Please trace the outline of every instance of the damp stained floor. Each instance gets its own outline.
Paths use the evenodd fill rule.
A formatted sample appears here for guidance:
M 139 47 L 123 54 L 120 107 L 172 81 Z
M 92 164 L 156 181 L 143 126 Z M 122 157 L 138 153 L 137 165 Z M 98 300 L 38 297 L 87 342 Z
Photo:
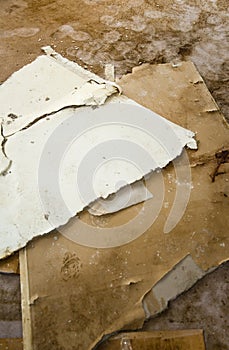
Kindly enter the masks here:
M 229 115 L 228 89 L 229 85 L 229 42 L 228 38 L 229 28 L 228 0 L 83 0 L 0 0 L 0 81 L 3 82 L 10 74 L 35 58 L 40 52 L 40 48 L 45 45 L 51 45 L 61 54 L 99 74 L 103 74 L 104 64 L 109 63 L 114 64 L 118 76 L 128 72 L 135 66 L 144 62 L 157 63 L 173 62 L 177 63 L 182 60 L 193 60 L 225 115 Z
M 41 53 L 41 46 L 50 45 L 64 56 L 100 75 L 104 75 L 104 65 L 110 63 L 114 65 L 118 77 L 131 71 L 132 68 L 145 62 L 156 64 L 169 62 L 178 63 L 183 60 L 192 60 L 195 64 L 225 116 L 229 119 L 229 102 L 228 98 L 229 76 L 229 17 L 228 0 L 117 0 L 0 0 L 0 84 L 17 69 L 30 62 Z M 208 350 L 226 349 L 229 342 L 227 331 L 228 307 L 228 289 L 229 267 L 228 263 L 200 281 L 189 291 L 171 303 L 168 310 L 145 324 L 145 329 L 180 328 L 204 328 Z M 5 336 L 17 337 L 21 335 L 19 277 L 12 275 L 0 275 L 0 337 Z
M 199 281 L 188 291 L 184 293 L 169 303 L 169 308 L 159 315 L 151 319 L 144 324 L 143 330 L 160 330 L 169 329 L 173 330 L 180 329 L 192 329 L 199 328 L 204 329 L 206 348 L 208 350 L 228 350 L 229 336 L 228 332 L 229 324 L 228 318 L 229 310 L 228 302 L 229 288 L 229 262 L 221 266 L 216 270 L 209 274 Z M 15 275 L 6 275 L 0 274 L 0 337 L 22 337 L 20 301 L 20 289 L 19 276 Z

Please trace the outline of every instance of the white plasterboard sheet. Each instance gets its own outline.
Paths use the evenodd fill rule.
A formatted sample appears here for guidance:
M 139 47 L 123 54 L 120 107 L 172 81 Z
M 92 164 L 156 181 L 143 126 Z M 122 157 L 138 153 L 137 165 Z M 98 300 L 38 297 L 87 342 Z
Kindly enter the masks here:
M 0 258 L 1 258 L 22 247 L 35 236 L 46 233 L 63 224 L 90 204 L 100 197 L 105 198 L 126 185 L 133 183 L 157 168 L 162 168 L 179 155 L 186 145 L 192 148 L 196 147 L 192 132 L 169 122 L 151 111 L 122 96 L 114 96 L 102 106 L 107 97 L 118 90 L 109 83 L 82 82 L 82 67 L 80 76 L 68 69 L 54 58 L 42 56 L 16 73 L 0 88 L 0 114 L 2 118 L 2 134 L 7 140 L 2 147 L 11 165 L 0 178 L 1 201 L 0 206 L 1 223 L 0 228 Z M 78 82 L 81 87 L 78 103 L 83 106 L 79 108 L 69 108 L 76 103 L 72 98 L 73 81 Z M 35 76 L 39 74 L 39 81 L 47 82 L 43 89 L 36 87 Z M 16 118 L 9 123 L 9 113 L 21 116 L 19 122 L 15 124 Z M 45 80 L 50 71 L 53 80 L 50 84 Z M 45 97 L 51 97 L 52 104 L 46 105 Z M 101 105 L 96 108 L 84 106 L 91 103 Z M 67 75 L 69 84 L 66 89 L 65 80 Z M 57 99 L 62 95 L 61 102 Z M 17 102 L 18 95 L 21 103 Z
M 0 116 L 3 120 L 4 132 L 4 136 L 9 136 L 16 132 L 25 128 L 35 121 L 35 117 L 39 118 L 53 113 L 69 106 L 96 105 L 103 104 L 108 96 L 116 92 L 116 88 L 110 84 L 103 82 L 99 82 L 91 79 L 89 73 L 85 77 L 80 74 L 74 73 L 55 60 L 44 55 L 39 57 L 33 62 L 12 75 L 0 88 Z

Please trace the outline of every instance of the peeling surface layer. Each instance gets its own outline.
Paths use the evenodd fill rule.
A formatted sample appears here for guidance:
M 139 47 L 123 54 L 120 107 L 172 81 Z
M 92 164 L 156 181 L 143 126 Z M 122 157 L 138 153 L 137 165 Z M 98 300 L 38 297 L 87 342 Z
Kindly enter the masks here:
M 96 105 L 103 104 L 108 96 L 117 91 L 116 88 L 111 85 L 90 79 L 90 75 L 86 74 L 82 77 L 78 74 L 74 74 L 62 65 L 47 56 L 40 56 L 31 64 L 26 66 L 21 70 L 13 74 L 0 88 L 0 100 L 2 123 L 5 136 L 9 136 L 28 127 L 38 119 L 49 115 L 69 106 Z

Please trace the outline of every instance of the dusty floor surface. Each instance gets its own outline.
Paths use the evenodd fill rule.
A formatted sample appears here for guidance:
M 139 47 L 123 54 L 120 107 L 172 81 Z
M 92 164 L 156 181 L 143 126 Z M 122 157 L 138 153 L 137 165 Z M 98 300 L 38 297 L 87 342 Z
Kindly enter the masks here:
M 199 328 L 204 329 L 206 345 L 207 350 L 227 350 L 229 342 L 229 335 L 228 331 L 229 327 L 229 322 L 228 318 L 229 310 L 228 300 L 229 290 L 229 262 L 208 275 L 198 282 L 188 291 L 169 304 L 169 308 L 160 315 L 146 322 L 143 330 L 180 329 Z
M 9 337 L 13 337 L 13 338 L 22 336 L 21 313 L 21 309 L 20 280 L 18 275 L 0 274 L 0 338 Z
M 0 82 L 4 81 L 8 76 L 41 53 L 40 48 L 45 45 L 51 45 L 64 56 L 102 75 L 107 62 L 115 65 L 117 77 L 128 72 L 135 66 L 145 62 L 155 63 L 170 62 L 177 63 L 182 60 L 193 60 L 224 114 L 229 117 L 228 87 L 229 83 L 229 42 L 228 38 L 229 24 L 228 1 L 224 0 L 115 0 L 6 0 L 0 0 Z M 189 291 L 171 303 L 169 309 L 145 325 L 145 329 L 204 327 L 208 350 L 226 349 L 228 341 L 226 331 L 228 311 L 226 307 L 228 291 L 229 265 L 227 264 L 203 279 Z M 0 275 L 0 336 L 21 336 L 19 277 Z
M 4 81 L 11 73 L 36 57 L 40 52 L 40 48 L 45 45 L 52 45 L 58 51 L 70 59 L 74 60 L 93 71 L 102 74 L 105 63 L 111 63 L 115 65 L 118 76 L 130 71 L 132 67 L 145 62 L 157 63 L 170 62 L 177 62 L 190 59 L 195 63 L 225 115 L 229 115 L 228 89 L 229 83 L 228 75 L 229 71 L 229 42 L 228 38 L 229 22 L 228 1 L 224 0 L 124 0 L 0 0 L 0 82 Z
M 206 276 L 188 291 L 170 303 L 169 308 L 158 316 L 145 323 L 144 330 L 180 329 L 197 328 L 204 328 L 207 350 L 227 350 L 229 342 L 228 328 L 229 328 L 228 319 L 229 309 L 228 305 L 229 285 L 229 263 L 226 263 L 210 274 Z M 18 337 L 22 335 L 20 317 L 21 319 L 20 306 L 20 293 L 19 276 L 13 275 L 6 275 L 0 274 L 0 337 Z

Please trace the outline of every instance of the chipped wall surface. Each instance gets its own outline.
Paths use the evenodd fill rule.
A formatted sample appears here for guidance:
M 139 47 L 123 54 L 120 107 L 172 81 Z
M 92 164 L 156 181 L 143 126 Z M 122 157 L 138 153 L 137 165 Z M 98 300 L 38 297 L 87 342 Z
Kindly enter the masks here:
M 51 2 L 47 0 L 38 1 L 30 0 L 0 0 L 0 6 L 0 55 L 1 59 L 0 68 L 1 75 L 0 80 L 4 81 L 11 73 L 32 60 L 40 53 L 40 47 L 48 44 L 55 45 L 57 50 L 68 58 L 88 67 L 96 73 L 102 74 L 104 64 L 111 63 L 115 65 L 118 76 L 122 75 L 141 62 L 159 63 L 191 59 L 197 66 L 224 113 L 228 115 L 228 101 L 227 97 L 228 85 L 228 42 L 227 38 L 228 28 L 228 0 L 213 0 L 209 1 L 201 0 L 160 0 L 156 1 L 138 0 L 113 0 L 59 0 Z

